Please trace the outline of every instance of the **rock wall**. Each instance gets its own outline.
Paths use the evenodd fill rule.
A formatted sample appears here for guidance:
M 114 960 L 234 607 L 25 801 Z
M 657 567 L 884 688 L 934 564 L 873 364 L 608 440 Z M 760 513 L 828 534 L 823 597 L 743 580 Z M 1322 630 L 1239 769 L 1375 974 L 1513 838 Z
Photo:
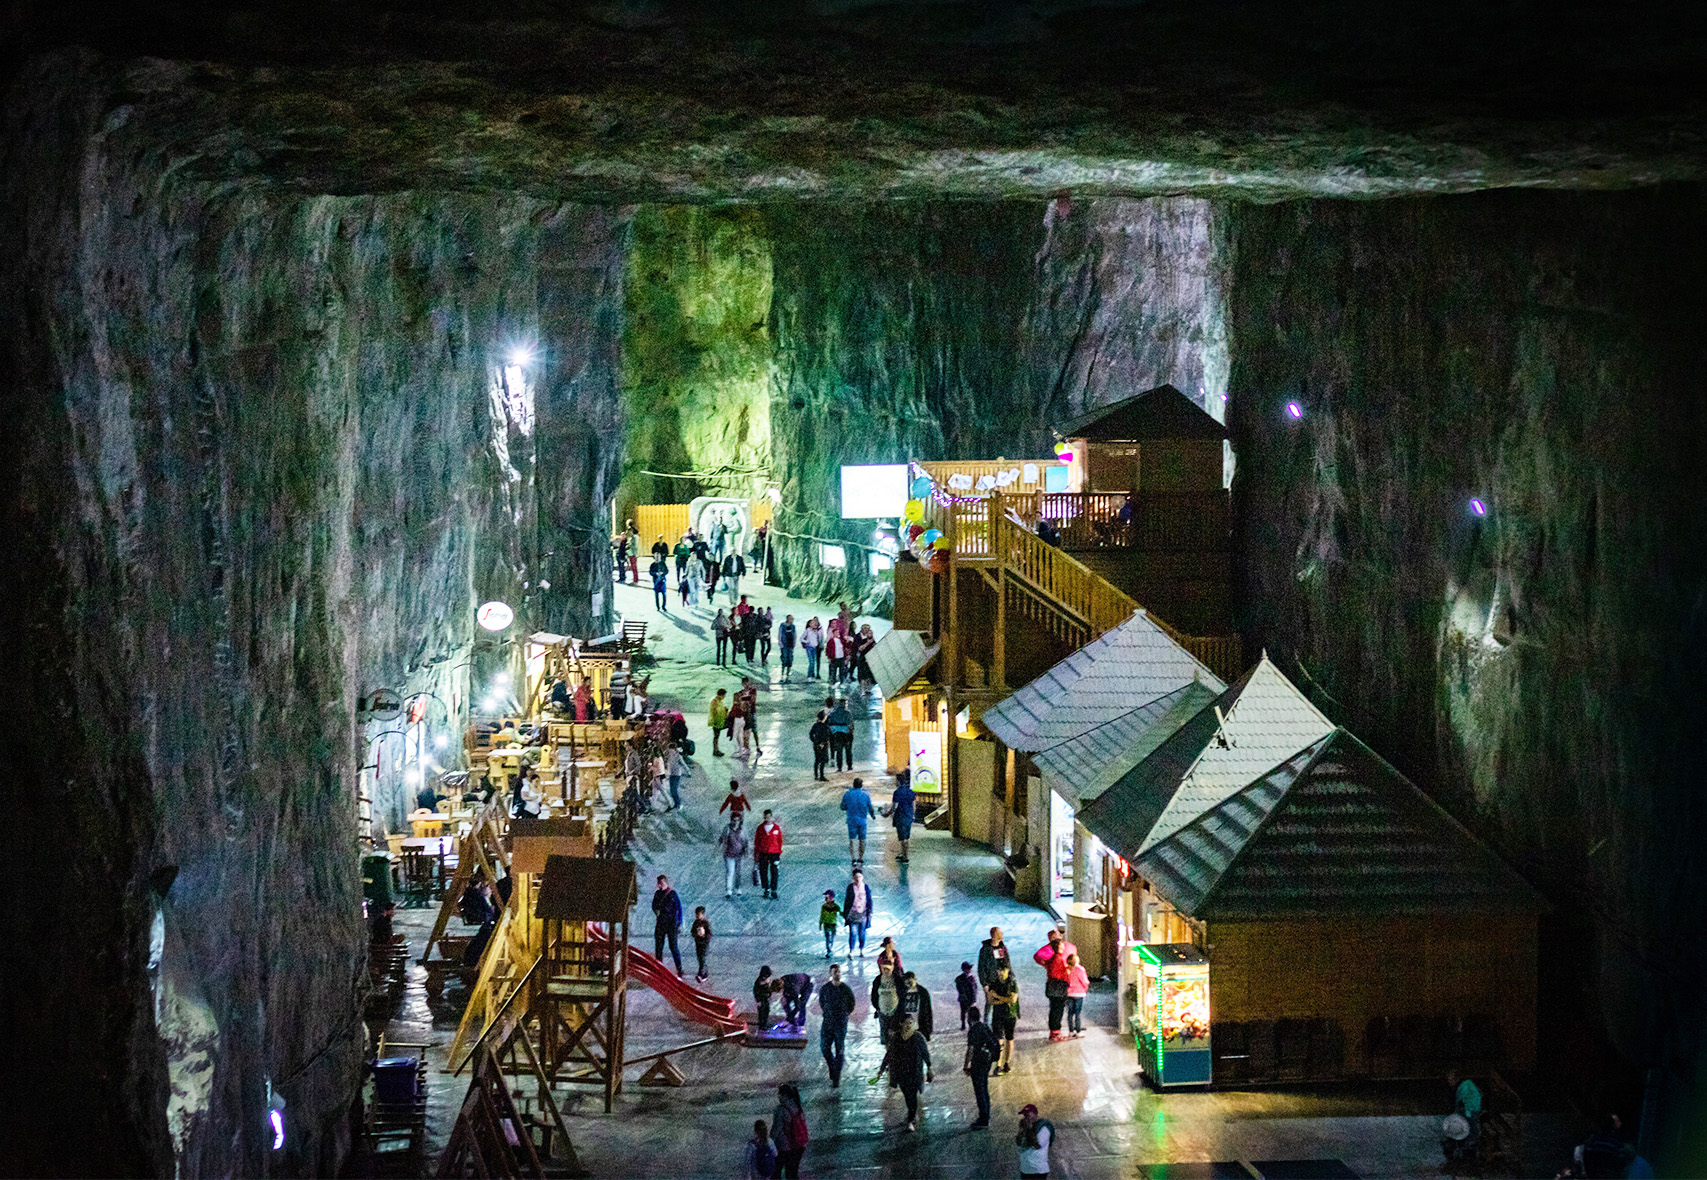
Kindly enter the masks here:
M 8 765 L 31 798 L 7 824 L 8 862 L 23 898 L 6 913 L 4 1106 L 17 1127 L 4 1170 L 27 1174 L 334 1174 L 345 1146 L 344 1118 L 358 1080 L 365 950 L 356 841 L 358 768 L 377 761 L 380 819 L 402 810 L 394 741 L 363 741 L 356 702 L 372 688 L 435 692 L 434 730 L 518 650 L 475 635 L 473 607 L 487 597 L 517 606 L 516 636 L 538 625 L 585 632 L 607 569 L 601 517 L 615 478 L 623 220 L 608 212 L 491 197 L 307 197 L 185 180 L 104 96 L 108 78 L 28 77 L 7 103 L 0 227 L 0 375 L 14 444 L 4 486 L 9 554 L 3 612 Z M 286 1102 L 287 1144 L 272 1152 L 265 1108 L 268 1082 Z M 506 351 L 518 341 L 538 348 L 534 365 L 506 371 Z
M 1688 1175 L 1706 1158 L 1677 1137 L 1695 1118 L 1707 928 L 1701 847 L 1707 616 L 1707 401 L 1700 393 L 1707 357 L 1703 191 L 1691 186 L 1612 196 L 1495 194 L 1373 203 L 1310 203 L 1229 208 L 1237 265 L 1230 283 L 1232 425 L 1241 468 L 1235 484 L 1247 635 L 1361 735 L 1487 835 L 1561 907 L 1547 925 L 1542 1060 L 1598 1103 L 1589 1086 L 1654 1066 L 1667 1138 L 1655 1146 Z
M 839 521 L 839 466 L 845 463 L 1048 454 L 1050 423 L 1170 380 L 1221 414 L 1227 361 L 1223 318 L 1221 229 L 1211 202 L 1186 198 L 1075 201 L 1061 197 L 1047 202 L 906 204 L 766 210 L 774 268 L 775 387 L 772 404 L 773 456 L 782 489 L 780 560 L 791 585 L 826 595 L 867 594 L 870 584 L 853 549 L 846 576 L 822 568 L 813 538 L 871 543 L 868 524 Z

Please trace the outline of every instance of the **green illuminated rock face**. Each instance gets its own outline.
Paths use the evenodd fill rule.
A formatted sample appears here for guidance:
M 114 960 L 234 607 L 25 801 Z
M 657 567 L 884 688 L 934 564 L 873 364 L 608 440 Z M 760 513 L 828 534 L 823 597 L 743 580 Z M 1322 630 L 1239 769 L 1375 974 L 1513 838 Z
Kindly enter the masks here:
M 751 207 L 712 209 L 689 206 L 641 206 L 634 215 L 626 268 L 622 394 L 626 420 L 622 480 L 617 497 L 619 515 L 626 516 L 634 503 L 682 503 L 700 494 L 728 491 L 746 496 L 763 490 L 771 455 L 769 314 L 771 302 L 771 254 L 762 213 Z M 706 479 L 661 479 L 644 472 L 706 472 Z
M 1707 970 L 1699 816 L 1707 744 L 1703 601 L 1707 601 L 1707 479 L 1703 268 L 1707 263 L 1703 192 L 1692 187 L 1610 197 L 1499 194 L 1383 203 L 1313 203 L 1231 209 L 1238 263 L 1229 283 L 1240 562 L 1250 638 L 1304 685 L 1319 689 L 1325 707 L 1482 830 L 1560 903 L 1543 978 L 1556 1032 L 1540 1048 L 1568 1077 L 1606 1060 L 1586 1030 L 1600 1027 L 1628 1062 L 1640 1067 L 1694 1054 L 1700 1028 L 1693 982 Z M 1667 1064 L 1655 1092 L 1669 1103 L 1690 1084 Z M 1672 1132 L 1701 1125 L 1679 1106 L 1660 1111 Z M 1304 407 L 1299 422 L 1282 412 L 1287 399 Z

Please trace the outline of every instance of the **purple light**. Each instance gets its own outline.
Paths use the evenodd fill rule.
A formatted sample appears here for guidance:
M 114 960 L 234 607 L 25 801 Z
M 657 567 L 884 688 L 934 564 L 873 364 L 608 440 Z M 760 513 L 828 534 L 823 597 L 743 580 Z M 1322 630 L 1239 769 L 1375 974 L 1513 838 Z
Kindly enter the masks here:
M 1303 409 L 1300 403 L 1296 401 L 1290 401 L 1286 403 L 1285 409 L 1288 415 L 1295 420 L 1301 419 L 1303 415 Z
M 1473 514 L 1479 517 L 1485 517 L 1488 512 L 1487 504 L 1480 498 L 1472 497 L 1469 503 L 1470 508 Z
M 285 1141 L 285 1132 L 282 1111 L 275 1109 L 269 1112 L 269 1119 L 274 1135 L 272 1150 L 281 1150 Z

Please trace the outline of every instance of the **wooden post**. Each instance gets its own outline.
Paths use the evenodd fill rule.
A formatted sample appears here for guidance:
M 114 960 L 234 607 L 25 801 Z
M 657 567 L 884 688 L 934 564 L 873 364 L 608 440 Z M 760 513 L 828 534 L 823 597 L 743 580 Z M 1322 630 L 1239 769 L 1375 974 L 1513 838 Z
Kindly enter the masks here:
M 950 832 L 957 837 L 962 835 L 960 819 L 957 727 L 955 721 L 957 713 L 957 689 L 963 677 L 962 659 L 964 646 L 961 634 L 958 606 L 958 537 L 949 549 L 948 570 L 948 617 L 946 663 L 944 682 L 944 707 L 946 711 L 943 746 L 943 777 L 950 818 Z

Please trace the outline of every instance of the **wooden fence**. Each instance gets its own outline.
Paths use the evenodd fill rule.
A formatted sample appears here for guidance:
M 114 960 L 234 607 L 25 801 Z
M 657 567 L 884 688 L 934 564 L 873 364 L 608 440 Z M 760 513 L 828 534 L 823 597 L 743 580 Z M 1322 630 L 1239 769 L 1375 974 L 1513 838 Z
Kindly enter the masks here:
M 644 504 L 634 506 L 633 518 L 646 549 L 661 533 L 672 547 L 691 525 L 688 504 Z M 769 523 L 773 518 L 773 505 L 767 497 L 749 502 L 750 523 L 754 529 Z

